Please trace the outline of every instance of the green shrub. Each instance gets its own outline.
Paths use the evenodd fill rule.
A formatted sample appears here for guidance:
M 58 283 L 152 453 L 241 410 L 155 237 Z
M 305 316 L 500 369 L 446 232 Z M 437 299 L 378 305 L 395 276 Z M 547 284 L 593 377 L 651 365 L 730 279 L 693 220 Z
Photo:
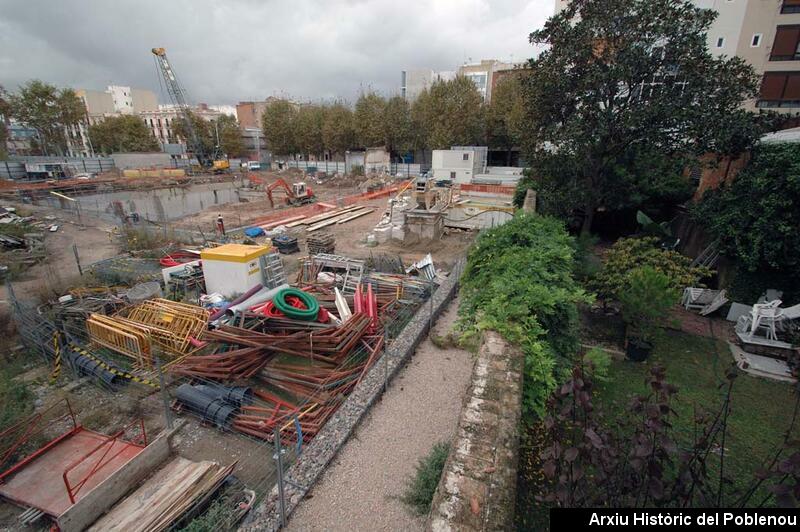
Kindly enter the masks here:
M 410 480 L 400 500 L 408 505 L 419 515 L 426 515 L 430 510 L 431 503 L 443 471 L 449 452 L 449 444 L 442 442 L 435 444 L 429 454 L 421 459 L 417 465 L 415 474 Z
M 601 270 L 592 281 L 590 285 L 603 299 L 616 299 L 619 295 L 630 283 L 631 272 L 637 267 L 648 266 L 667 276 L 670 286 L 676 289 L 682 289 L 689 286 L 700 286 L 700 280 L 711 275 L 712 271 L 704 267 L 692 267 L 691 259 L 675 251 L 668 251 L 658 247 L 658 238 L 652 237 L 642 238 L 624 238 L 617 241 L 607 253 Z
M 612 363 L 612 357 L 608 352 L 598 347 L 594 347 L 584 354 L 584 360 L 588 366 L 587 373 L 594 379 L 600 382 L 608 382 L 613 380 L 610 376 L 610 371 Z
M 561 371 L 571 368 L 578 346 L 577 321 L 577 303 L 591 300 L 573 279 L 574 261 L 574 240 L 568 235 L 561 222 L 553 218 L 518 213 L 514 219 L 503 225 L 482 233 L 469 253 L 467 265 L 461 283 L 460 326 L 473 334 L 486 329 L 496 330 L 509 341 L 520 346 L 525 356 L 524 407 L 526 415 L 540 415 Z
M 628 335 L 644 342 L 652 343 L 658 340 L 661 335 L 662 329 L 661 325 L 668 319 L 668 310 L 678 302 L 679 293 L 667 275 L 649 266 L 644 266 L 631 271 L 628 285 L 618 293 L 618 298 L 622 305 L 622 316 L 628 328 Z

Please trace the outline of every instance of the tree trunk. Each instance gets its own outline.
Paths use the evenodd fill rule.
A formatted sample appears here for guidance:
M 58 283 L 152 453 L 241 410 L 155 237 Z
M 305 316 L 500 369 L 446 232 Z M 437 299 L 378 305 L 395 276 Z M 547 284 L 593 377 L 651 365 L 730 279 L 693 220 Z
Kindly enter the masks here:
M 580 232 L 581 236 L 587 236 L 591 233 L 591 229 L 593 221 L 595 214 L 596 208 L 593 202 L 590 202 L 585 208 L 586 212 L 583 220 Z

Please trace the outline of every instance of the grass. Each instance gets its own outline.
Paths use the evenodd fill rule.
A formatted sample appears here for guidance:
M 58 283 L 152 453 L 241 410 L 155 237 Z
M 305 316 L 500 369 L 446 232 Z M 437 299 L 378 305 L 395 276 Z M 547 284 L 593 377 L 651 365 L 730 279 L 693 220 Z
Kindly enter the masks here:
M 446 460 L 449 453 L 449 443 L 440 442 L 435 444 L 429 454 L 421 459 L 417 465 L 415 475 L 410 479 L 406 488 L 400 499 L 419 515 L 425 515 L 430 511 L 431 503 L 443 471 Z
M 695 409 L 719 409 L 724 398 L 724 390 L 719 387 L 733 360 L 726 342 L 670 331 L 647 362 L 639 363 L 614 359 L 608 369 L 608 381 L 596 381 L 594 404 L 611 422 L 629 415 L 629 404 L 632 396 L 646 393 L 645 380 L 651 367 L 657 363 L 665 367 L 667 381 L 678 387 L 677 399 L 673 406 L 678 416 L 672 420 L 684 443 L 692 442 Z M 731 494 L 734 489 L 744 487 L 752 480 L 754 471 L 769 459 L 782 442 L 790 422 L 796 398 L 792 385 L 755 377 L 741 372 L 734 383 L 726 443 L 725 470 L 734 483 L 724 493 Z M 522 435 L 520 454 L 520 474 L 516 514 L 517 530 L 549 531 L 548 509 L 535 499 L 541 477 L 537 456 L 540 449 L 541 427 L 533 423 Z M 763 488 L 749 503 L 755 505 L 768 495 Z M 712 457 L 709 462 L 712 479 L 719 470 L 713 471 L 719 461 Z M 794 427 L 794 438 L 800 436 L 800 428 Z
M 720 388 L 727 370 L 731 367 L 732 359 L 726 342 L 671 331 L 657 347 L 650 359 L 644 363 L 615 360 L 610 369 L 611 382 L 597 382 L 595 406 L 601 408 L 609 419 L 627 416 L 630 398 L 635 394 L 646 394 L 645 381 L 649 368 L 656 363 L 666 367 L 666 380 L 679 388 L 674 406 L 677 416 L 674 420 L 676 430 L 687 444 L 692 440 L 695 411 L 706 409 L 716 412 L 724 400 L 724 389 Z M 766 461 L 782 443 L 790 422 L 796 398 L 791 385 L 756 377 L 740 372 L 734 384 L 726 442 L 725 469 L 734 482 L 732 488 L 743 487 L 752 480 L 754 471 Z M 794 435 L 800 434 L 800 430 L 795 426 Z
M 0 406 L 0 431 L 17 423 L 33 413 L 34 394 L 25 383 L 13 378 L 30 368 L 28 357 L 19 355 L 8 361 L 0 361 Z

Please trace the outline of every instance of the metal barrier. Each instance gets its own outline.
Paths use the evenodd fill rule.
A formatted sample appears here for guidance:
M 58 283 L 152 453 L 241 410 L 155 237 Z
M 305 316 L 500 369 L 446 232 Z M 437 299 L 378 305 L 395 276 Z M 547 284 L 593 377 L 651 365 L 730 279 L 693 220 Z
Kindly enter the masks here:
M 143 418 L 130 423 L 114 434 L 109 436 L 102 442 L 89 452 L 75 461 L 64 470 L 62 477 L 70 501 L 73 505 L 76 501 L 75 497 L 88 480 L 99 470 L 110 462 L 125 450 L 130 445 L 144 448 L 147 444 L 147 438 Z M 73 485 L 69 480 L 69 473 L 96 453 L 105 446 L 109 446 L 90 470 L 80 481 Z M 142 443 L 130 442 L 124 442 L 114 455 L 108 456 L 115 443 L 121 440 L 127 429 L 139 423 L 140 431 L 139 439 L 141 439 Z

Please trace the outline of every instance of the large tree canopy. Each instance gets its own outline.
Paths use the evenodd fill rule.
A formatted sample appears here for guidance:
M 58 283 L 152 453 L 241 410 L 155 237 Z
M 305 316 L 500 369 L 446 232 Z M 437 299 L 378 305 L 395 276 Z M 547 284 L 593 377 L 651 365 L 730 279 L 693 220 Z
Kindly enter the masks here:
M 584 212 L 583 231 L 589 231 L 596 209 L 637 206 L 651 196 L 681 188 L 683 166 L 698 155 L 710 152 L 734 153 L 750 146 L 760 131 L 754 114 L 741 109 L 744 102 L 756 95 L 758 80 L 752 68 L 739 58 L 715 57 L 706 48 L 706 34 L 717 13 L 695 7 L 687 0 L 576 0 L 548 21 L 543 29 L 531 33 L 530 42 L 547 46 L 544 52 L 530 63 L 531 71 L 523 86 L 529 126 L 525 141 L 526 158 L 538 175 L 544 198 L 566 210 Z
M 354 116 L 357 143 L 366 148 L 379 146 L 384 144 L 385 139 L 384 130 L 384 112 L 386 105 L 386 100 L 373 92 L 369 92 L 361 95 L 356 102 Z
M 327 109 L 324 118 L 322 129 L 323 145 L 329 150 L 334 153 L 343 154 L 355 144 L 355 135 L 353 111 L 343 103 L 337 102 Z
M 98 153 L 107 154 L 118 152 L 142 152 L 159 151 L 160 147 L 151 131 L 140 118 L 132 115 L 123 115 L 116 117 L 109 117 L 98 123 L 90 126 L 89 135 L 94 151 Z
M 458 76 L 452 80 L 434 82 L 429 89 L 422 92 L 415 101 L 413 112 L 415 120 L 422 129 L 424 140 L 420 143 L 425 147 L 431 149 L 448 149 L 454 145 L 474 145 L 483 141 L 483 108 L 481 96 L 473 82 L 464 76 Z
M 522 95 L 522 79 L 527 73 L 523 71 L 516 74 L 502 78 L 492 92 L 492 99 L 486 109 L 486 122 L 487 142 L 490 148 L 500 148 L 507 150 L 507 166 L 511 163 L 511 149 L 518 146 L 521 141 L 525 127 L 525 114 L 524 101 Z
M 21 123 L 37 130 L 46 151 L 64 155 L 66 151 L 66 144 L 65 127 L 76 125 L 85 119 L 85 106 L 72 89 L 58 89 L 54 86 L 38 80 L 32 80 L 21 87 L 18 92 L 9 98 L 12 116 Z
M 294 135 L 294 120 L 297 113 L 295 106 L 287 100 L 283 99 L 277 99 L 268 103 L 264 111 L 262 118 L 262 130 L 269 149 L 275 155 L 290 155 L 296 153 L 296 141 Z

